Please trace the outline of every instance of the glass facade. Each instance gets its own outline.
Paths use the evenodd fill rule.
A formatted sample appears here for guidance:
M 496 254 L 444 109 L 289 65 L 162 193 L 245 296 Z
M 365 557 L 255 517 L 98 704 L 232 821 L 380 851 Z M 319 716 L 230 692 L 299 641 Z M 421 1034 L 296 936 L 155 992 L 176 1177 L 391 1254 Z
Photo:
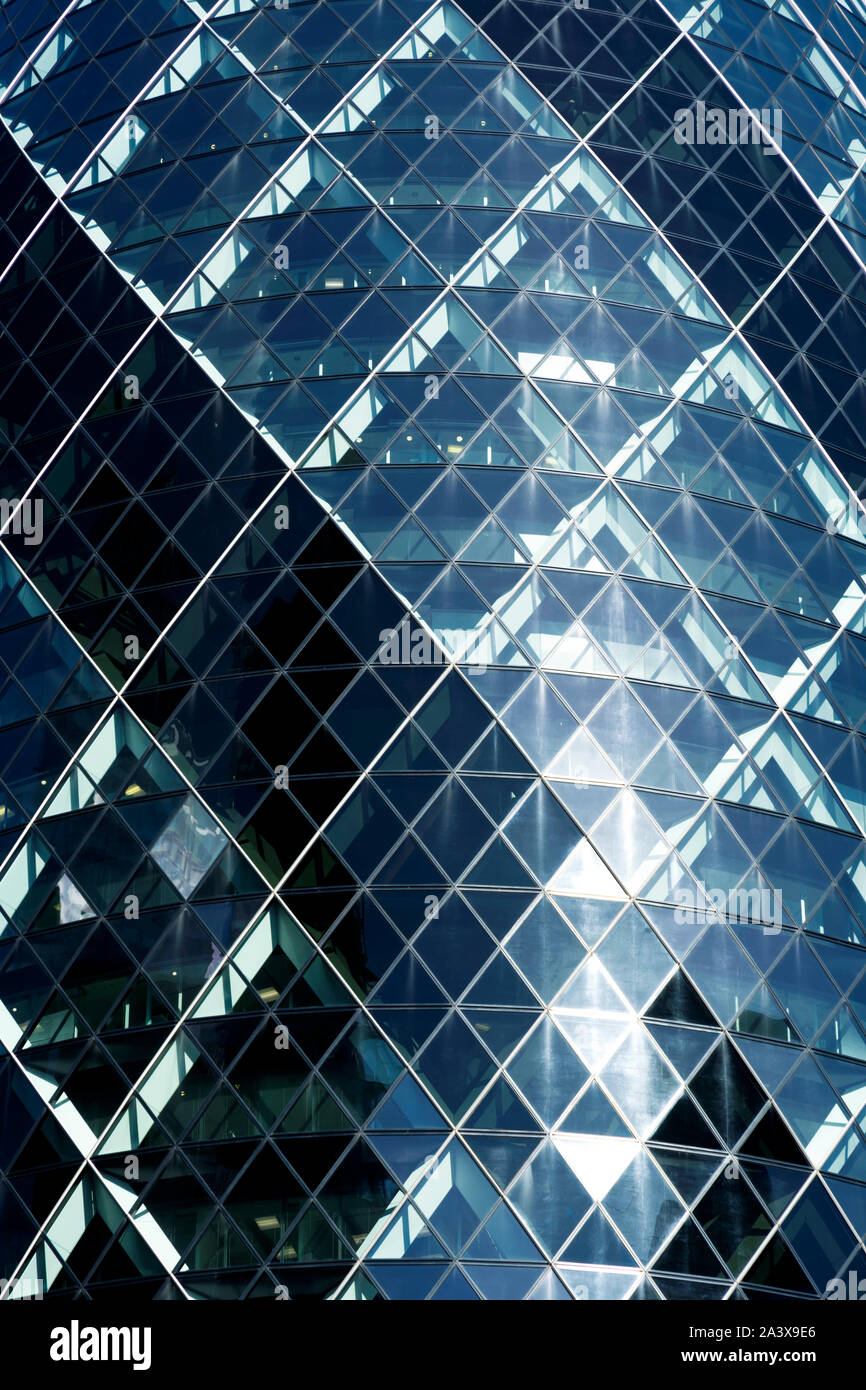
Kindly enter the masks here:
M 500 0 L 217 0 L 7 0 L 0 9 L 0 522 L 0 1276 L 43 1283 L 46 1298 L 221 1299 L 814 1299 L 866 1264 L 866 516 L 857 491 L 866 478 L 866 103 L 864 1 Z

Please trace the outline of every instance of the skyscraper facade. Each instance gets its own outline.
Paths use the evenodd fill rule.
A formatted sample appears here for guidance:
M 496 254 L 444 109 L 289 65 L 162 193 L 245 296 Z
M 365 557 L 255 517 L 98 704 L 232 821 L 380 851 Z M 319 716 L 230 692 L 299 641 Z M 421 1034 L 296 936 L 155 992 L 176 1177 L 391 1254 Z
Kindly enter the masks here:
M 866 10 L 861 0 L 636 0 L 311 0 L 8 1 L 0 11 L 0 487 L 0 1270 L 7 1299 L 37 1285 L 47 1298 L 216 1299 L 819 1299 L 866 1264 L 866 742 L 866 516 L 857 492 L 866 477 Z

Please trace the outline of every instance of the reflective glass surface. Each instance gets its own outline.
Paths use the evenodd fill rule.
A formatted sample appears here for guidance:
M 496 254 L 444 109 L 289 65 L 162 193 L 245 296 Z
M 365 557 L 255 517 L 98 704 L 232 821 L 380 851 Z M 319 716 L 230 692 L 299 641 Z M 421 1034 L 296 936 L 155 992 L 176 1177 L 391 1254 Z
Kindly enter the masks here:
M 861 2 L 618 0 L 308 0 L 8 2 L 0 10 L 0 1065 L 0 1275 L 42 1280 L 47 1298 L 425 1300 L 819 1298 L 866 1255 L 866 548 L 863 339 L 866 328 L 866 10 Z M 709 139 L 712 111 L 735 118 Z

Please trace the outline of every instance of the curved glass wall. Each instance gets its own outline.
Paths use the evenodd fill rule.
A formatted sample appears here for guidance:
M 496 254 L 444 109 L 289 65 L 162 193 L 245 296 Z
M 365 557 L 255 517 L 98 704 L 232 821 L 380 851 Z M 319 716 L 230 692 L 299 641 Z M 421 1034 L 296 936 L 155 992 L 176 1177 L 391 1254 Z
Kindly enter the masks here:
M 12 4 L 0 10 L 0 427 L 5 441 L 0 520 L 0 1273 L 59 1298 L 120 1288 L 141 1299 L 815 1299 L 862 1261 L 866 1205 L 866 543 L 863 367 L 866 12 L 858 5 L 601 3 L 360 1 Z

